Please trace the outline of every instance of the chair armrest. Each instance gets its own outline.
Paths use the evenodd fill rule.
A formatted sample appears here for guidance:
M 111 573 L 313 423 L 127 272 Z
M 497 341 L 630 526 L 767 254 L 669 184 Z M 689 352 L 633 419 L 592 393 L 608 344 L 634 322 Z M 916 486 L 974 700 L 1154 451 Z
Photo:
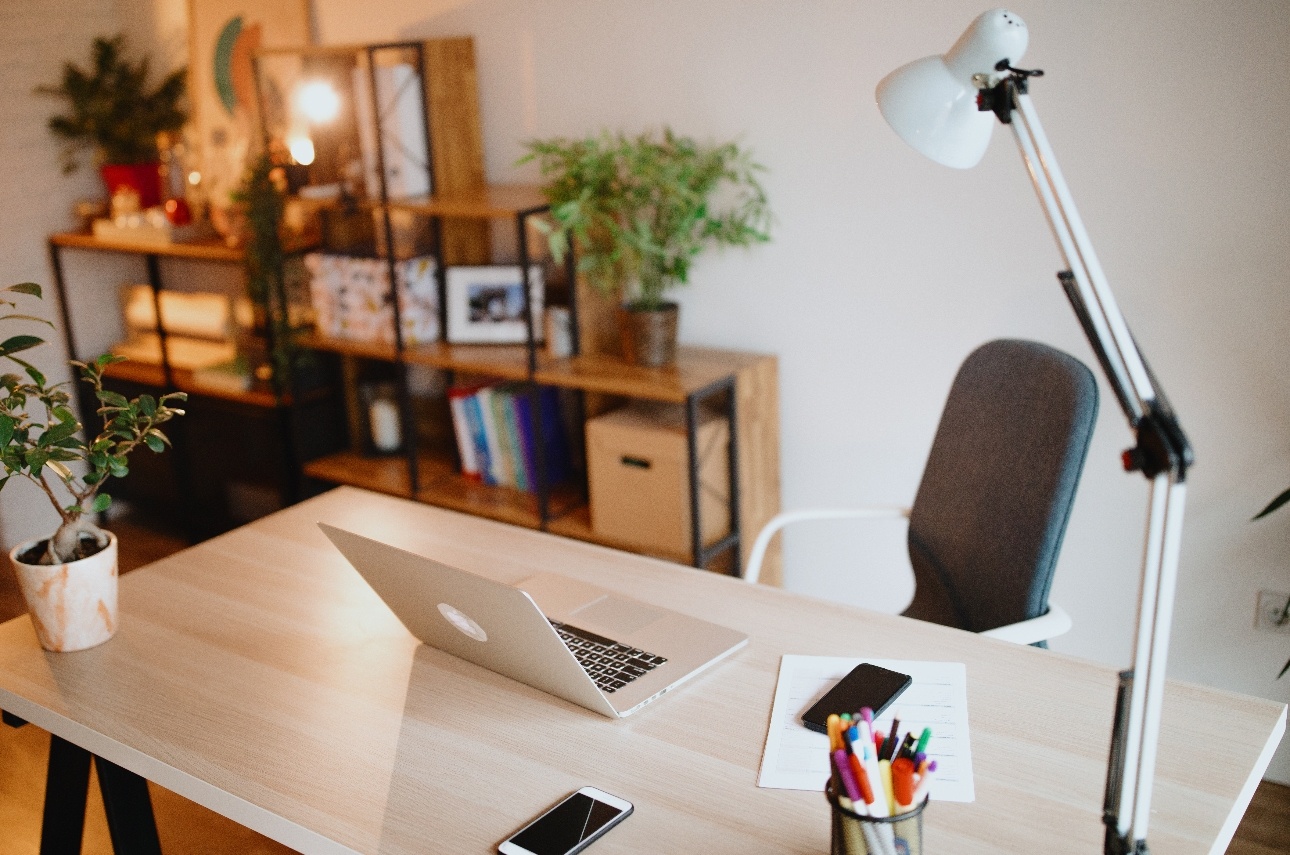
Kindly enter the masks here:
M 979 635 L 1025 645 L 1047 640 L 1068 632 L 1072 626 L 1072 618 L 1059 606 L 1049 602 L 1048 612 L 1036 618 L 1018 622 L 979 633 Z
M 806 509 L 781 513 L 771 519 L 762 529 L 756 539 L 750 552 L 748 562 L 742 577 L 746 582 L 754 583 L 758 581 L 765 554 L 773 537 L 779 530 L 792 523 L 810 520 L 866 518 L 879 519 L 909 518 L 910 508 L 899 506 L 875 505 L 852 508 L 828 508 Z

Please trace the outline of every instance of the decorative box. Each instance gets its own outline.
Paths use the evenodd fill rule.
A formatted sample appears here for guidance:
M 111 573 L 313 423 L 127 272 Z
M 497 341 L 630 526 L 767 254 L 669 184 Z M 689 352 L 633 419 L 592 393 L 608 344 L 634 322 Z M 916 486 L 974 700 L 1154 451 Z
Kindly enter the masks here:
M 310 285 L 311 300 L 316 313 L 318 332 L 331 337 L 364 341 L 394 342 L 393 304 L 390 298 L 388 261 L 381 259 L 310 253 L 304 259 L 311 276 Z M 395 262 L 397 289 L 404 344 L 419 344 L 438 340 L 440 336 L 435 260 L 431 257 L 420 257 Z

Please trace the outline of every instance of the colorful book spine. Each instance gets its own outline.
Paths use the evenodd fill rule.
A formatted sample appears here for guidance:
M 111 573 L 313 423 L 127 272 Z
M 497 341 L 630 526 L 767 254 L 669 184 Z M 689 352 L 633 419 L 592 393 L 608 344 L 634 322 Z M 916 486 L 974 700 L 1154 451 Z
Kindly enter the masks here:
M 494 387 L 483 387 L 476 395 L 476 399 L 479 403 L 489 463 L 491 483 L 495 485 L 513 486 L 513 481 L 507 466 L 501 437 L 498 431 L 498 423 L 494 413 L 493 403 Z
M 481 480 L 487 485 L 497 485 L 494 475 L 494 466 L 490 458 L 482 406 L 478 392 L 465 399 L 465 410 L 470 432 L 472 446 Z
M 469 400 L 475 393 L 478 387 L 453 387 L 448 390 L 448 396 L 463 476 L 473 481 L 481 481 L 480 462 L 476 453 L 474 435 L 468 414 Z

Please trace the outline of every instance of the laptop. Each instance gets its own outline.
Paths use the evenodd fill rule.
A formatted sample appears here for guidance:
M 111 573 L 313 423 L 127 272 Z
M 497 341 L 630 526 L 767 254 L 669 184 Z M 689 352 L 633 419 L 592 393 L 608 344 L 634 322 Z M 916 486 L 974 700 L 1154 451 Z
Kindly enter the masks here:
M 621 718 L 634 713 L 745 645 L 748 636 L 728 628 L 631 599 L 598 587 L 554 574 L 539 574 L 510 586 L 321 522 L 324 533 L 415 637 L 428 645 L 608 717 Z

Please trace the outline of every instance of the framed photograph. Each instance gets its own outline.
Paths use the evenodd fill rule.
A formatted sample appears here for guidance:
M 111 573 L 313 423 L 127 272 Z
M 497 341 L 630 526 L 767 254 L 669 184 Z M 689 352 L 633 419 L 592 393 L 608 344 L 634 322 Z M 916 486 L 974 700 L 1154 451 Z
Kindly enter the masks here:
M 447 340 L 452 343 L 478 343 L 513 344 L 527 342 L 527 330 L 523 314 L 523 285 L 520 266 L 451 266 L 446 271 L 447 311 Z M 544 333 L 542 321 L 544 285 L 541 267 L 533 264 L 530 268 L 530 303 L 535 341 L 543 341 Z

